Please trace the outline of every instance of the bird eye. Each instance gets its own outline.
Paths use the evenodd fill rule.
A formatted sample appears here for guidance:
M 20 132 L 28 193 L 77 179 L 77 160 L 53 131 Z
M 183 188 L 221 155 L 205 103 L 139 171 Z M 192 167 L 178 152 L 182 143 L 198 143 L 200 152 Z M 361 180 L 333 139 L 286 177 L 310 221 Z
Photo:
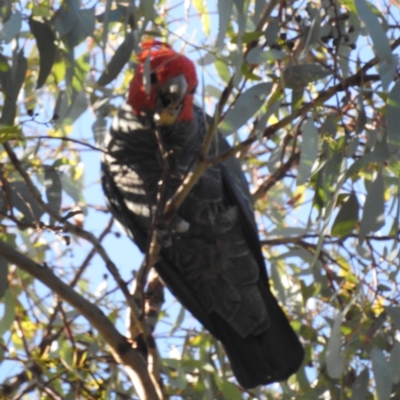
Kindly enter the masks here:
M 150 83 L 153 84 L 157 83 L 158 79 L 157 81 L 157 76 L 154 72 L 150 74 Z

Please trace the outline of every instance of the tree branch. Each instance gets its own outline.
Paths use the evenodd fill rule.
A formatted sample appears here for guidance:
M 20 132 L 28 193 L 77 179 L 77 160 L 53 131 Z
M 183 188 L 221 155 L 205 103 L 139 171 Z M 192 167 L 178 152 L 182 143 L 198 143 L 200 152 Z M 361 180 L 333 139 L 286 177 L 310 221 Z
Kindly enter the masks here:
M 11 246 L 0 240 L 0 253 L 9 261 L 36 278 L 73 307 L 83 315 L 88 321 L 102 336 L 110 347 L 111 353 L 117 362 L 124 365 L 125 369 L 141 399 L 146 400 L 150 400 L 165 399 L 158 384 L 148 372 L 146 363 L 137 350 L 132 348 L 126 337 L 121 334 L 104 314 L 103 311 L 80 295 L 56 276 L 54 274 L 50 268 L 38 264 L 16 250 Z

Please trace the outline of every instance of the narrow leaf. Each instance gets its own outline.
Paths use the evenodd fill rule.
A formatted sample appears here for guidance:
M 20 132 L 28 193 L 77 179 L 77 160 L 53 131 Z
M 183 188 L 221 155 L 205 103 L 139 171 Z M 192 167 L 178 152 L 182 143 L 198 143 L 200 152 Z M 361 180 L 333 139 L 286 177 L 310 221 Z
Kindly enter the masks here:
M 0 300 L 5 294 L 6 290 L 8 287 L 8 261 L 4 257 L 0 255 Z
M 364 369 L 357 377 L 352 386 L 352 393 L 351 400 L 365 400 L 368 392 L 368 388 L 369 374 L 368 369 Z
M 4 41 L 6 43 L 4 44 L 9 44 L 14 37 L 20 32 L 22 25 L 22 16 L 20 12 L 16 10 L 16 12 L 11 15 L 11 16 L 4 25 L 3 29 L 0 32 L 0 41 Z
M 400 111 L 400 83 L 396 82 L 389 94 L 388 102 L 387 106 L 386 123 L 387 132 L 388 144 L 400 147 Z
M 224 41 L 230 18 L 231 18 L 233 6 L 233 0 L 218 0 L 218 11 L 219 23 L 218 27 L 217 46 L 221 51 L 224 45 Z
M 303 127 L 302 134 L 302 138 L 300 160 L 298 171 L 297 182 L 297 186 L 301 185 L 307 182 L 307 181 L 311 175 L 312 167 L 314 163 L 318 156 L 318 132 L 314 125 L 312 119 L 309 119 Z
M 40 68 L 39 75 L 37 83 L 37 89 L 43 86 L 52 69 L 53 64 L 55 59 L 56 47 L 54 41 L 54 34 L 48 25 L 41 22 L 37 21 L 30 17 L 29 22 L 30 29 L 35 38 L 37 45 L 39 54 L 40 62 Z
M 385 223 L 384 209 L 384 183 L 381 169 L 377 175 L 374 181 L 370 184 L 366 198 L 361 222 L 360 227 L 360 231 L 359 235 L 360 243 L 362 243 L 366 235 L 370 232 L 375 232 L 379 230 Z
M 400 367 L 399 369 L 400 363 L 400 343 L 396 341 L 391 351 L 390 356 L 389 367 L 391 371 L 391 380 L 393 384 L 398 384 L 400 381 Z
M 377 400 L 387 400 L 390 398 L 392 382 L 391 381 L 392 374 L 384 355 L 380 349 L 374 348 L 371 352 L 372 368 L 374 375 L 376 387 Z
M 10 197 L 12 206 L 18 209 L 23 215 L 22 221 L 29 223 L 33 223 L 39 221 L 44 212 L 39 206 L 36 201 L 31 194 L 25 182 L 21 181 L 16 181 L 9 184 L 8 189 L 11 195 Z
M 388 314 L 392 320 L 393 323 L 397 330 L 400 330 L 400 307 L 388 306 L 389 307 L 385 307 L 385 310 Z
M 374 48 L 377 53 L 379 58 L 381 61 L 385 60 L 388 62 L 392 62 L 392 55 L 390 45 L 387 36 L 378 20 L 377 16 L 373 13 L 368 4 L 365 0 L 355 0 L 355 4 L 357 9 L 358 17 L 363 21 L 370 36 L 374 44 Z
M 342 206 L 339 212 L 336 217 L 331 230 L 331 234 L 335 236 L 343 237 L 348 235 L 352 232 L 356 225 L 358 221 L 359 209 L 359 205 L 358 200 L 356 195 L 353 191 L 348 199 Z
M 285 69 L 283 74 L 285 85 L 289 88 L 293 88 L 304 87 L 310 83 L 315 82 L 328 76 L 332 73 L 324 69 L 318 64 L 305 64 L 303 65 L 297 65 L 291 66 Z
M 104 86 L 106 85 L 115 79 L 129 60 L 135 45 L 133 32 L 128 32 L 124 40 L 118 48 L 107 66 L 106 70 L 103 72 L 98 81 L 98 85 Z
M 59 215 L 61 206 L 62 194 L 62 186 L 60 178 L 58 173 L 52 167 L 46 167 L 45 170 L 45 175 L 44 184 L 47 198 L 49 206 L 55 214 Z M 50 224 L 54 223 L 54 219 L 50 217 Z
M 343 368 L 343 357 L 340 350 L 341 348 L 341 335 L 340 328 L 342 321 L 343 317 L 343 313 L 338 313 L 334 320 L 334 323 L 331 332 L 327 347 L 326 360 L 326 364 L 327 372 L 330 377 L 334 379 L 338 379 L 341 377 Z
M 15 319 L 15 303 L 16 301 L 11 291 L 7 290 L 4 297 L 3 303 L 5 307 L 5 310 L 2 318 L 0 321 L 0 336 L 1 338 L 3 334 L 8 331 L 11 325 Z
M 234 132 L 246 123 L 260 108 L 264 104 L 265 100 L 272 88 L 272 84 L 268 82 L 269 83 L 261 83 L 252 87 L 240 95 L 233 107 L 228 111 L 220 126 L 222 133 L 226 135 Z

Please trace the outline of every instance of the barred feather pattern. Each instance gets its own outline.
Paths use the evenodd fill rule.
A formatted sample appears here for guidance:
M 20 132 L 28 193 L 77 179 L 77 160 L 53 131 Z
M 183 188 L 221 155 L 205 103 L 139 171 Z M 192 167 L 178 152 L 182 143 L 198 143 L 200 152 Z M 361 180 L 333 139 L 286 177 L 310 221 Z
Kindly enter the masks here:
M 162 249 L 161 254 L 184 278 L 193 289 L 201 305 L 208 314 L 215 312 L 230 324 L 241 337 L 265 331 L 269 325 L 266 307 L 256 284 L 259 278 L 259 267 L 251 252 L 242 232 L 236 205 L 230 203 L 224 194 L 220 165 L 215 165 L 204 173 L 178 211 L 178 217 L 189 225 L 185 232 L 171 231 L 171 244 Z M 111 210 L 144 252 L 156 209 L 159 184 L 164 185 L 164 200 L 172 196 L 195 161 L 206 133 L 207 118 L 199 107 L 194 108 L 195 120 L 189 123 L 179 123 L 172 127 L 159 129 L 164 147 L 168 154 L 169 169 L 167 181 L 160 183 L 163 173 L 163 161 L 154 131 L 151 127 L 151 118 L 144 118 L 133 114 L 129 105 L 125 103 L 114 120 L 110 131 L 105 140 L 105 154 L 103 158 L 103 183 Z M 229 148 L 223 137 L 218 137 L 211 146 L 210 155 L 216 155 Z M 237 183 L 250 209 L 250 196 L 241 176 L 235 176 Z M 238 165 L 231 174 L 243 174 Z

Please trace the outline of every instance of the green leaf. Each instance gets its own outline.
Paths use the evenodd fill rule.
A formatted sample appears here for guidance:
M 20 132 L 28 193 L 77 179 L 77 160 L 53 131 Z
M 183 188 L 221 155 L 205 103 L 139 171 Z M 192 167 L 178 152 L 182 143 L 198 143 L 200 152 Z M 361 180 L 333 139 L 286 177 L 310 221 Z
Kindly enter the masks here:
M 0 255 L 0 300 L 4 296 L 8 287 L 8 263 L 7 259 Z
M 375 347 L 371 352 L 372 368 L 374 375 L 376 386 L 376 390 L 377 400 L 389 400 L 390 397 L 392 384 L 391 379 L 392 374 L 386 359 L 381 350 Z
M 269 83 L 262 83 L 255 85 L 246 91 L 240 94 L 237 100 L 231 108 L 229 109 L 220 125 L 221 132 L 225 135 L 232 133 L 237 130 L 247 122 L 260 108 L 265 103 L 265 99 L 269 94 L 272 88 L 272 83 L 268 82 Z
M 209 13 L 207 7 L 207 2 L 204 0 L 193 0 L 192 3 L 200 15 L 200 17 L 202 25 L 204 32 L 207 37 L 210 33 L 210 18 Z
M 341 353 L 341 334 L 340 329 L 343 319 L 343 315 L 340 311 L 335 317 L 333 327 L 332 327 L 327 347 L 326 358 L 326 366 L 328 375 L 333 379 L 338 379 L 341 377 L 344 365 L 344 359 Z
M 383 226 L 385 222 L 384 207 L 384 183 L 381 169 L 377 175 L 374 181 L 370 184 L 366 198 L 364 206 L 362 218 L 361 220 L 359 237 L 360 243 L 362 243 L 366 235 L 371 232 L 375 232 L 379 230 Z
M 398 384 L 400 381 L 400 367 L 399 369 L 400 363 L 400 342 L 396 341 L 391 351 L 390 356 L 389 367 L 391 371 L 391 378 L 392 384 Z
M 388 306 L 389 307 L 385 307 L 385 310 L 388 314 L 392 320 L 393 323 L 397 330 L 400 330 L 400 307 Z
M 3 298 L 3 302 L 5 309 L 2 319 L 0 321 L 0 339 L 4 333 L 8 331 L 11 325 L 15 319 L 15 311 L 16 301 L 11 291 L 7 290 Z
M 80 185 L 78 182 L 74 181 L 68 176 L 61 172 L 57 171 L 60 177 L 63 189 L 76 203 L 83 201 L 83 196 L 81 190 Z
M 377 54 L 380 61 L 378 70 L 380 75 L 383 87 L 386 90 L 393 79 L 396 68 L 397 61 L 393 58 L 388 38 L 377 17 L 372 11 L 369 4 L 364 0 L 355 0 L 358 16 L 364 23 L 374 45 L 374 49 Z
M 221 61 L 216 61 L 214 65 L 216 69 L 218 74 L 224 82 L 228 82 L 229 81 L 231 77 L 231 73 L 230 70 L 225 62 Z
M 265 31 L 265 35 L 268 46 L 270 47 L 276 43 L 278 39 L 279 29 L 279 23 L 278 18 L 274 17 L 270 17 L 268 21 L 268 25 Z
M 298 167 L 297 184 L 298 186 L 304 184 L 310 178 L 313 165 L 318 156 L 318 138 L 319 138 L 317 129 L 315 127 L 312 119 L 308 119 L 304 125 L 302 131 L 302 140 L 300 148 L 301 150 L 299 168 Z
M 364 156 L 357 160 L 351 165 L 346 174 L 347 177 L 350 177 L 356 174 L 363 168 L 367 166 L 372 163 L 381 163 L 387 160 L 390 156 L 389 150 L 387 144 L 384 142 L 380 142 L 374 149 L 373 151 L 364 155 Z
M 88 9 L 74 10 L 76 16 L 73 27 L 67 34 L 67 39 L 68 47 L 72 48 L 76 46 L 93 33 L 95 26 L 95 6 L 91 7 L 93 8 Z
M 20 31 L 22 26 L 22 14 L 18 11 L 14 12 L 4 25 L 2 30 L 0 32 L 0 41 L 2 41 L 8 44 L 12 41 L 11 40 L 15 38 Z
M 19 210 L 23 215 L 22 222 L 28 223 L 30 224 L 39 221 L 44 212 L 39 206 L 36 201 L 31 194 L 25 182 L 21 181 L 15 181 L 7 185 L 7 189 L 10 193 L 10 197 L 12 206 Z
M 60 178 L 58 173 L 51 167 L 45 166 L 45 172 L 44 177 L 45 175 L 44 183 L 48 204 L 49 206 L 55 214 L 59 215 L 61 206 L 62 194 L 62 186 Z M 54 223 L 54 219 L 51 216 L 50 221 L 51 225 Z
M 215 375 L 215 379 L 218 387 L 226 399 L 233 400 L 241 400 L 243 399 L 241 391 L 239 390 L 237 386 L 225 379 L 217 377 L 217 375 Z
M 305 56 L 310 47 L 319 41 L 321 34 L 321 20 L 320 11 L 316 8 L 315 13 L 315 14 L 312 19 L 310 29 L 309 27 L 308 32 L 304 49 L 302 53 L 303 56 Z
M 250 50 L 248 54 L 247 53 L 246 61 L 251 64 L 255 64 L 259 65 L 268 62 L 272 61 L 271 62 L 284 59 L 287 55 L 286 53 L 280 50 L 275 49 L 271 49 L 267 51 L 265 51 L 262 49 L 258 47 L 254 47 L 254 48 Z
M 284 70 L 283 76 L 286 87 L 293 89 L 295 88 L 304 87 L 310 83 L 315 82 L 328 76 L 332 73 L 324 69 L 318 64 L 305 64 L 303 65 L 295 65 L 288 67 Z
M 335 236 L 344 237 L 350 234 L 353 230 L 358 222 L 359 206 L 358 200 L 356 195 L 353 191 L 349 197 L 347 201 L 343 204 L 339 212 L 336 217 L 331 230 L 331 234 Z
M 124 40 L 118 48 L 112 57 L 105 70 L 100 77 L 98 81 L 98 85 L 104 86 L 113 81 L 118 75 L 129 60 L 135 45 L 134 32 L 127 32 Z
M 390 92 L 387 104 L 386 123 L 388 144 L 400 147 L 400 92 L 400 83 L 397 81 Z
M 378 20 L 377 16 L 372 12 L 370 7 L 365 0 L 355 0 L 354 2 L 357 9 L 357 13 L 359 17 L 364 23 L 369 34 L 374 44 L 374 48 L 377 53 L 380 60 L 382 61 L 384 60 L 389 63 L 392 61 L 392 54 L 388 38 L 381 25 Z
M 37 45 L 39 54 L 40 62 L 40 68 L 39 75 L 37 83 L 37 89 L 43 86 L 52 69 L 54 63 L 56 51 L 56 47 L 54 41 L 54 33 L 47 24 L 37 21 L 30 17 L 29 22 L 30 29 L 35 38 Z
M 369 371 L 366 367 L 357 377 L 352 386 L 352 395 L 350 400 L 365 400 L 368 392 Z

